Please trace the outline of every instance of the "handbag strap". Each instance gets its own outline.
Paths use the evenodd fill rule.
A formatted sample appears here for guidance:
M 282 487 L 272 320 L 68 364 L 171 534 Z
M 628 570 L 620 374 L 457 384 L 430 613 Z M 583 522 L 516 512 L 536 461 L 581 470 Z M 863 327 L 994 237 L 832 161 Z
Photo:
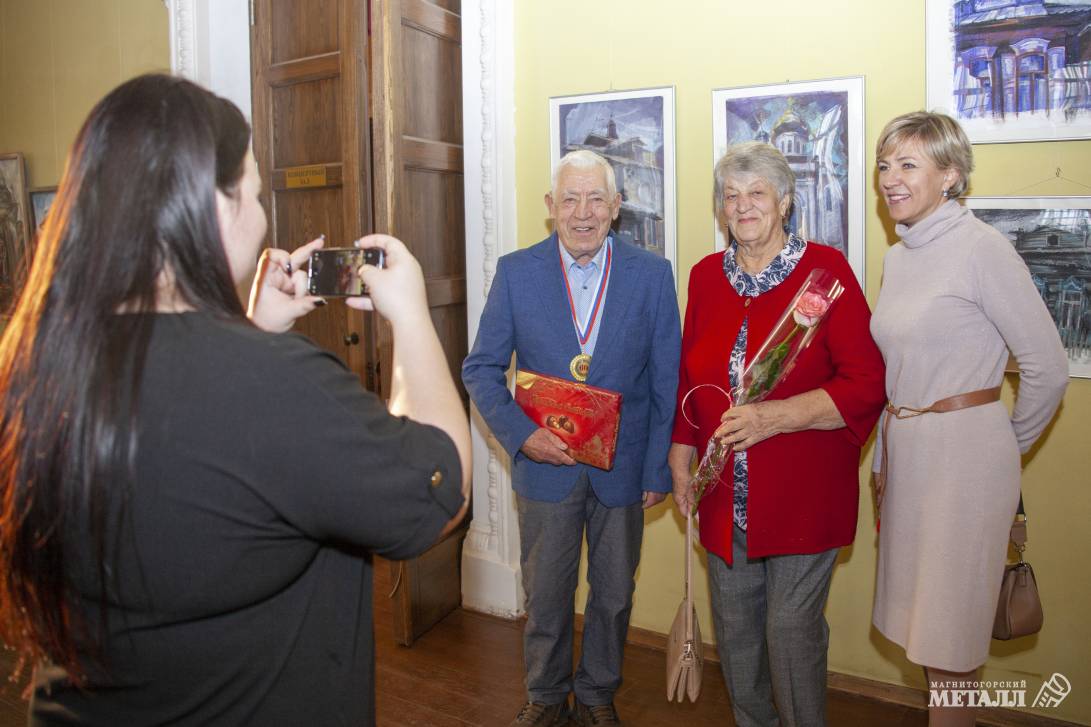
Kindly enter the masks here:
M 694 640 L 692 586 L 691 582 L 692 562 L 692 550 L 693 530 L 692 526 L 693 510 L 692 505 L 687 515 L 685 570 L 685 599 L 686 603 L 685 616 L 685 639 L 689 641 Z
M 1023 553 L 1025 549 L 1025 544 L 1027 540 L 1027 519 L 1022 496 L 1020 492 L 1020 497 L 1016 515 L 1010 531 L 1010 539 L 1013 546 L 1019 554 L 1021 564 L 1023 561 Z M 1018 517 L 1022 515 L 1022 520 Z

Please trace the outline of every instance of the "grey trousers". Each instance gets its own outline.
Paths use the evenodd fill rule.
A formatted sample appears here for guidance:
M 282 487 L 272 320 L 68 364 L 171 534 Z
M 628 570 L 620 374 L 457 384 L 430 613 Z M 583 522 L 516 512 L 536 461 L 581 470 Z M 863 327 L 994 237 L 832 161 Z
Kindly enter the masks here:
M 565 501 L 553 504 L 516 496 L 520 532 L 522 579 L 526 597 L 527 622 L 524 633 L 524 654 L 528 700 L 551 705 L 565 700 L 572 690 L 585 706 L 609 704 L 621 683 L 623 649 L 628 627 L 643 531 L 642 503 L 610 509 L 598 501 L 584 472 Z M 573 679 L 573 655 L 575 595 L 584 529 L 588 543 L 588 580 L 590 589 L 585 610 L 581 658 Z
M 746 533 L 733 527 L 733 566 L 710 552 L 708 560 L 712 609 L 722 670 L 738 727 L 808 727 L 825 725 L 827 658 L 829 627 L 823 614 L 838 548 L 811 555 L 787 555 L 748 559 L 746 553 Z

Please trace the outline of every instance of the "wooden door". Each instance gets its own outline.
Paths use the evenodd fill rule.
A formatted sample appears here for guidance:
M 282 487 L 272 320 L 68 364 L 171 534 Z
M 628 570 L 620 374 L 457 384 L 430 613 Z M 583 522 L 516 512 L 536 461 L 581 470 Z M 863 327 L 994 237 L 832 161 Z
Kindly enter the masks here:
M 466 286 L 465 270 L 461 77 L 461 0 L 372 0 L 371 88 L 373 100 L 373 164 L 375 227 L 401 238 L 419 260 L 424 273 L 431 316 L 468 412 L 468 397 L 461 383 L 460 368 L 467 351 Z M 394 614 L 395 639 L 407 645 L 461 603 L 461 546 L 468 523 L 419 558 L 393 566 L 396 571 Z M 383 325 L 378 333 L 383 389 L 388 391 L 391 347 L 390 327 Z
M 424 273 L 432 318 L 465 403 L 469 399 L 461 384 L 460 369 L 467 352 L 467 343 L 461 80 L 461 35 L 460 0 L 372 0 L 372 91 L 375 99 L 373 141 L 374 147 L 375 229 L 388 231 L 403 240 L 420 262 Z M 380 332 L 381 356 L 387 356 L 389 332 Z M 389 373 L 389 366 L 384 366 L 384 380 Z
M 327 247 L 351 245 L 354 239 L 372 230 L 368 113 L 367 48 L 367 0 L 254 0 L 251 30 L 254 148 L 263 183 L 263 201 L 269 214 L 271 244 L 289 250 L 324 233 Z M 342 358 L 375 391 L 372 319 L 336 300 L 298 321 L 295 328 Z

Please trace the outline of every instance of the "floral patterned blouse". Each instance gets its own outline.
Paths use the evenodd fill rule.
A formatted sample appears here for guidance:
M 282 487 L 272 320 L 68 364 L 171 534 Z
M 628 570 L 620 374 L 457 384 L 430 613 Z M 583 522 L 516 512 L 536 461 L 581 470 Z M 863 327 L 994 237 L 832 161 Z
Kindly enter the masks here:
M 790 275 L 806 251 L 807 241 L 790 232 L 784 247 L 765 269 L 753 275 L 744 271 L 736 262 L 737 244 L 733 240 L 723 254 L 723 268 L 726 277 L 739 295 L 754 298 L 776 287 Z M 733 481 L 734 485 L 733 518 L 735 525 L 745 531 L 747 527 L 748 472 L 746 451 L 734 453 Z M 729 379 L 732 390 L 739 386 L 739 379 L 745 367 L 745 358 L 747 347 L 748 317 L 744 317 L 742 325 L 737 336 L 730 356 Z

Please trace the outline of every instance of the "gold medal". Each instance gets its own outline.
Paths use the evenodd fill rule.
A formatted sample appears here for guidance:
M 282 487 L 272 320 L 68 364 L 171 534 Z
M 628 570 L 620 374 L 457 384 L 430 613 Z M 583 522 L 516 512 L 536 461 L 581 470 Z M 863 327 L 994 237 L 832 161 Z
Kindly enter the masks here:
M 597 290 L 592 308 L 587 314 L 587 319 L 581 328 L 572 296 L 563 256 L 560 255 L 560 246 L 558 246 L 558 257 L 561 267 L 561 273 L 565 286 L 574 326 L 581 349 L 586 346 L 591 337 L 592 332 L 598 319 L 612 263 L 612 244 L 608 237 L 606 244 L 606 258 L 604 267 L 596 286 Z M 570 371 L 575 380 L 579 382 L 585 382 L 588 377 L 591 360 L 591 355 L 582 352 L 570 361 Z
M 570 372 L 575 379 L 580 382 L 585 382 L 588 376 L 591 360 L 591 356 L 585 353 L 581 353 L 573 358 L 570 363 Z

